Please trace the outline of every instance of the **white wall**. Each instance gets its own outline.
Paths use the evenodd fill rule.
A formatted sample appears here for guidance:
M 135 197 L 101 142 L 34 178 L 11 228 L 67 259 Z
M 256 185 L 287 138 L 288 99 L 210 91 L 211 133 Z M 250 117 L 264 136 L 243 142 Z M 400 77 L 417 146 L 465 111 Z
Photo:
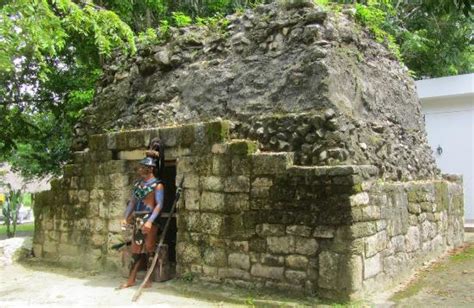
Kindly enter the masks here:
M 465 220 L 474 220 L 474 74 L 417 81 L 418 92 L 422 105 L 429 142 L 438 166 L 443 173 L 463 174 L 464 183 Z M 437 148 L 442 147 L 442 154 L 438 154 Z

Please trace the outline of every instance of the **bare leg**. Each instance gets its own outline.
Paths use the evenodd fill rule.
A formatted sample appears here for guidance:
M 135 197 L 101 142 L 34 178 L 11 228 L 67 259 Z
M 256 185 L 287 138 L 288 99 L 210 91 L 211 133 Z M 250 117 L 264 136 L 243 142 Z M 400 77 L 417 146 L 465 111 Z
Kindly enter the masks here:
M 132 256 L 132 260 L 130 266 L 130 271 L 129 276 L 126 282 L 120 285 L 118 288 L 119 289 L 127 288 L 135 285 L 136 281 L 136 277 L 139 269 L 142 264 L 143 259 L 141 254 L 133 254 Z

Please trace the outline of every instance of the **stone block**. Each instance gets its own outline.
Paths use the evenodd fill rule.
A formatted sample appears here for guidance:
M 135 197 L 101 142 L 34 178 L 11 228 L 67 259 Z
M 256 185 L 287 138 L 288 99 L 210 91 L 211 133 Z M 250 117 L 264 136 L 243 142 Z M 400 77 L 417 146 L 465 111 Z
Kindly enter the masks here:
M 267 237 L 267 243 L 268 251 L 272 253 L 277 253 L 285 254 L 292 253 L 294 250 L 295 245 L 295 241 L 293 237 L 291 236 L 283 236 L 281 237 Z
M 90 191 L 90 200 L 91 202 L 96 201 L 102 201 L 104 198 L 104 191 L 99 189 L 94 189 Z
M 103 167 L 104 171 L 108 174 L 116 174 L 114 173 L 123 174 L 129 172 L 128 168 L 128 164 L 127 161 L 121 160 L 112 160 L 107 162 L 103 163 Z M 97 169 L 93 169 L 92 175 L 93 174 L 97 174 Z
M 287 270 L 285 272 L 285 278 L 291 283 L 300 284 L 304 284 L 305 280 L 306 280 L 307 276 L 306 272 L 303 271 Z
M 342 272 L 344 272 L 344 279 L 340 279 L 340 285 L 345 288 L 349 290 L 354 291 L 358 290 L 362 288 L 363 278 L 363 260 L 362 256 L 356 255 L 351 255 L 342 267 Z
M 225 194 L 225 208 L 226 212 L 231 213 L 239 213 L 244 211 L 248 211 L 250 209 L 250 205 L 249 198 L 248 194 L 242 193 L 236 193 L 234 194 Z
M 111 189 L 115 189 L 119 190 L 121 189 L 128 188 L 129 184 L 129 179 L 128 175 L 121 173 L 115 173 L 109 175 L 109 185 Z
M 253 154 L 257 151 L 257 146 L 256 142 L 248 140 L 232 140 L 229 144 L 228 142 L 229 153 L 235 156 L 247 156 Z
M 331 289 L 335 290 L 339 288 L 338 281 L 338 277 L 340 262 L 343 255 L 329 251 L 324 251 L 319 254 L 319 264 L 318 287 L 326 289 Z
M 282 280 L 284 276 L 284 268 L 282 267 L 275 267 L 262 265 L 257 263 L 252 266 L 251 271 L 251 275 L 256 277 L 260 277 L 272 279 L 277 280 Z
M 262 237 L 271 236 L 284 236 L 285 234 L 285 225 L 281 224 L 260 224 L 259 226 L 258 224 L 256 230 L 258 235 Z
M 224 176 L 222 177 L 229 176 L 231 173 L 232 168 L 231 161 L 231 156 L 227 155 L 213 155 L 211 164 L 212 172 L 213 175 Z
M 251 278 L 250 273 L 247 271 L 235 268 L 220 268 L 218 271 L 218 276 L 221 278 L 235 278 L 239 279 L 250 280 Z
M 193 273 L 199 274 L 200 275 L 203 271 L 202 267 L 203 267 L 202 265 L 198 264 L 191 264 L 190 267 L 190 271 Z
M 420 205 L 421 211 L 429 213 L 435 212 L 436 206 L 436 204 L 428 202 L 421 202 Z
M 237 253 L 230 253 L 228 259 L 228 263 L 230 267 L 235 268 L 246 270 L 250 270 L 250 259 L 248 255 L 247 254 Z
M 312 229 L 310 227 L 299 225 L 291 225 L 286 227 L 286 233 L 290 235 L 295 235 L 305 237 L 309 237 L 311 234 Z
M 75 190 L 79 189 L 80 179 L 80 177 L 76 177 L 74 176 L 70 178 L 69 187 L 74 190 Z
M 386 230 L 387 228 L 387 224 L 386 220 L 378 220 L 377 222 L 376 220 L 376 225 L 377 231 L 379 231 Z
M 270 187 L 273 185 L 273 181 L 272 178 L 264 177 L 258 177 L 254 179 L 253 179 L 252 183 L 252 187 Z
M 145 151 L 143 150 L 135 150 L 131 151 L 119 151 L 117 155 L 119 160 L 141 160 L 145 155 Z
M 350 227 L 351 236 L 354 238 L 366 237 L 375 234 L 377 230 L 377 226 L 375 222 L 357 222 L 359 223 L 355 223 L 352 225 Z
M 203 190 L 222 192 L 224 189 L 224 184 L 225 178 L 214 176 L 209 176 L 207 177 L 201 177 L 201 186 Z
M 89 158 L 91 161 L 100 162 L 105 162 L 111 160 L 113 156 L 112 151 L 106 150 L 102 151 L 97 151 L 89 152 Z
M 105 211 L 105 214 L 109 213 L 107 214 L 112 218 L 123 218 L 127 202 L 121 202 L 121 200 L 115 200 L 111 202 L 104 202 L 106 203 L 99 202 L 97 203 L 98 209 L 100 216 L 104 216 L 106 215 L 101 215 L 101 211 Z
M 205 265 L 202 266 L 202 271 L 204 275 L 208 276 L 217 277 L 218 275 L 218 271 L 219 269 L 220 268 L 211 266 Z
M 313 233 L 313 237 L 318 238 L 333 238 L 335 233 L 335 227 L 333 226 L 331 226 L 317 225 L 314 230 Z
M 367 279 L 376 275 L 382 271 L 382 269 L 381 254 L 377 254 L 369 258 L 365 258 L 364 261 L 364 279 Z
M 108 176 L 104 175 L 95 175 L 93 178 L 93 184 L 94 182 L 93 188 L 100 189 L 109 189 L 110 187 L 110 181 Z
M 365 239 L 365 257 L 367 258 L 371 257 L 376 254 L 383 250 L 387 247 L 388 239 L 386 230 L 373 235 L 366 238 Z
M 81 176 L 82 174 L 82 168 L 80 168 L 84 165 L 80 164 L 68 164 L 63 167 L 63 172 L 65 177 L 77 176 Z
M 268 199 L 270 196 L 270 189 L 273 184 L 273 182 L 271 178 L 260 177 L 255 179 L 254 179 L 251 185 L 251 194 L 252 198 L 264 198 Z
M 251 194 L 252 199 L 256 200 L 257 199 L 262 199 L 266 200 L 270 199 L 270 187 L 260 187 L 256 186 L 258 187 L 251 187 L 250 196 Z
M 198 176 L 194 174 L 185 174 L 184 177 L 183 187 L 187 189 L 199 189 L 200 187 L 200 181 L 199 176 Z
M 260 153 L 252 155 L 252 168 L 253 174 L 257 176 L 262 175 L 269 175 L 286 173 L 287 168 L 293 164 L 293 155 L 285 152 L 286 153 Z
M 396 235 L 406 234 L 407 231 L 409 226 L 409 216 L 407 208 L 403 208 L 405 209 L 399 209 L 393 212 L 392 213 L 393 216 L 389 219 L 387 221 L 387 231 L 389 236 L 398 236 Z
M 201 194 L 200 207 L 201 211 L 218 212 L 224 212 L 225 210 L 225 194 L 205 191 Z
M 247 241 L 231 241 L 228 246 L 232 251 L 236 251 L 243 252 L 248 254 L 249 250 L 249 242 Z
M 209 247 L 204 251 L 203 260 L 206 265 L 208 265 L 218 267 L 222 267 L 227 266 L 227 256 L 225 250 L 220 248 L 213 247 Z
M 181 214 L 179 219 L 182 219 L 188 231 L 201 232 L 203 231 L 203 225 L 200 212 L 191 211 L 187 211 Z
M 222 215 L 209 213 L 204 213 L 201 215 L 202 231 L 204 233 L 215 235 L 220 235 L 224 230 L 225 225 L 224 221 L 224 217 Z M 202 203 L 201 206 L 202 208 Z
M 78 191 L 76 190 L 69 190 L 68 193 L 68 203 L 73 204 L 75 204 L 79 203 L 78 195 Z
M 99 150 L 103 150 L 107 149 L 107 135 L 101 134 L 97 134 L 95 135 L 90 135 L 88 138 L 88 144 L 90 149 L 94 151 Z
M 383 268 L 385 273 L 390 277 L 395 277 L 400 274 L 400 271 L 403 271 L 407 269 L 408 265 L 410 262 L 408 254 L 404 253 L 397 253 L 397 254 L 390 256 L 384 258 L 383 263 Z
M 160 128 L 159 133 L 161 142 L 167 147 L 174 147 L 178 145 L 180 141 L 179 139 L 180 135 L 180 127 L 167 127 L 163 128 Z
M 256 262 L 259 263 L 260 263 L 264 265 L 273 266 L 284 266 L 284 264 L 285 260 L 283 256 L 280 256 L 266 253 L 262 253 L 260 256 L 260 259 Z
M 308 264 L 308 258 L 304 256 L 298 255 L 288 255 L 285 259 L 285 266 L 291 269 L 304 270 L 307 268 Z
M 93 231 L 92 229 L 92 231 L 97 233 L 106 232 L 107 230 L 107 224 L 106 220 L 98 218 L 96 218 L 92 220 Z
M 409 213 L 416 214 L 417 214 L 421 213 L 421 209 L 420 204 L 411 202 L 409 202 L 408 205 L 408 209 Z
M 405 236 L 404 235 L 401 235 L 393 237 L 390 240 L 390 247 L 393 251 L 394 253 L 405 252 L 406 250 Z
M 58 243 L 49 241 L 45 241 L 43 245 L 42 253 L 43 251 L 44 255 L 47 255 L 53 257 L 57 256 L 58 252 Z
M 225 144 L 214 144 L 211 149 L 211 153 L 214 154 L 226 154 L 228 151 L 228 144 L 224 143 Z
M 177 160 L 176 168 L 177 172 L 177 174 L 183 174 L 187 175 L 185 177 L 189 176 L 188 175 L 196 172 L 194 165 L 196 161 L 196 157 L 179 157 Z
M 236 176 L 226 177 L 224 185 L 225 185 L 224 190 L 227 192 L 237 192 L 248 193 L 250 190 L 250 181 L 249 177 L 241 175 L 242 176 Z
M 196 211 L 200 209 L 200 202 L 201 196 L 198 190 L 192 189 L 185 189 L 184 192 L 184 206 L 186 210 L 191 211 Z
M 41 258 L 43 254 L 43 245 L 41 244 L 34 244 L 33 247 L 33 252 L 36 257 L 40 257 Z
M 294 238 L 295 244 L 294 249 L 295 253 L 308 256 L 312 256 L 315 255 L 318 249 L 318 243 L 315 239 L 311 238 L 310 239 L 301 237 L 296 237 Z
M 232 164 L 231 168 L 232 170 L 232 174 L 237 175 L 244 175 L 249 176 L 250 174 L 252 165 L 251 164 L 251 159 L 245 156 L 233 156 L 232 159 Z
M 379 220 L 381 217 L 381 210 L 379 206 L 366 206 L 361 208 L 362 220 L 364 221 L 368 221 Z
M 176 246 L 176 252 L 177 262 L 181 264 L 188 264 L 201 262 L 201 256 L 199 247 L 195 245 L 189 243 L 183 242 L 178 242 Z
M 351 206 L 357 206 L 364 205 L 368 205 L 370 200 L 369 196 L 367 192 L 363 192 L 350 196 L 350 202 Z
M 228 140 L 229 138 L 230 126 L 230 122 L 228 121 L 215 121 L 217 122 L 212 122 L 204 123 L 205 127 L 205 132 L 207 139 L 208 140 L 206 140 L 208 144 L 221 143 Z
M 428 241 L 436 236 L 436 224 L 428 221 L 424 221 L 421 225 L 421 241 L 424 242 Z
M 100 247 L 104 245 L 107 241 L 107 238 L 109 238 L 105 235 L 94 233 L 91 238 L 91 242 L 94 247 Z
M 265 252 L 267 249 L 267 244 L 266 239 L 262 238 L 253 238 L 249 240 L 249 248 L 250 252 Z

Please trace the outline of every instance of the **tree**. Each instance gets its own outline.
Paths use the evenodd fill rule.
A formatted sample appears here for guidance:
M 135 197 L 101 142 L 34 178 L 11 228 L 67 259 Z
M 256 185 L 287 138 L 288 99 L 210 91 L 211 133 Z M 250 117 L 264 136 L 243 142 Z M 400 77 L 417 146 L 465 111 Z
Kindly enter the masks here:
M 376 39 L 380 42 L 385 42 L 388 46 L 407 66 L 413 73 L 415 78 L 432 78 L 474 72 L 473 25 L 470 0 L 428 0 L 420 1 L 386 0 L 347 1 L 335 0 L 331 2 L 337 6 L 343 3 L 351 3 L 355 5 L 357 20 L 371 29 Z
M 153 42 L 160 29 L 166 30 L 169 25 L 181 26 L 194 22 L 203 23 L 212 22 L 224 15 L 241 9 L 272 1 L 263 0 L 95 0 L 5 0 L 0 9 L 0 160 L 7 160 L 27 175 L 60 172 L 61 163 L 67 160 L 74 125 L 82 115 L 82 110 L 92 101 L 95 83 L 101 75 L 101 66 L 116 48 L 127 54 L 134 54 L 136 42 Z M 332 3 L 338 10 L 341 5 L 350 4 L 356 6 L 356 17 L 359 22 L 369 27 L 378 41 L 385 43 L 404 62 L 417 78 L 434 77 L 473 72 L 474 54 L 472 45 L 473 29 L 470 0 L 429 0 L 417 1 L 395 0 L 313 0 L 330 8 Z
M 126 53 L 135 53 L 134 32 L 115 13 L 96 6 L 90 1 L 82 1 L 78 3 L 68 0 L 16 0 L 7 2 L 2 6 L 0 14 L 0 154 L 12 161 L 14 166 L 29 166 L 33 160 L 39 168 L 22 168 L 31 173 L 41 173 L 58 170 L 59 162 L 64 161 L 70 141 L 73 126 L 79 117 L 81 110 L 92 100 L 94 84 L 100 74 L 100 66 L 104 58 L 110 55 L 113 49 L 120 48 Z M 25 160 L 30 162 L 22 165 Z
M 5 219 L 6 228 L 7 234 L 7 238 L 11 238 L 15 236 L 17 223 L 18 215 L 21 205 L 21 194 L 20 190 L 14 190 L 10 189 L 6 200 L 2 205 L 2 213 Z

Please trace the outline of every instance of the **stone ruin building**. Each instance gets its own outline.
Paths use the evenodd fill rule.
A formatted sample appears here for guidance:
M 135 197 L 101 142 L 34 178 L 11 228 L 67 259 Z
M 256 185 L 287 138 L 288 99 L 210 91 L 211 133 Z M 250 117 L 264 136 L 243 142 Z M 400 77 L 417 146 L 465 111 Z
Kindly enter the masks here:
M 356 299 L 393 286 L 410 276 L 420 265 L 463 242 L 463 194 L 460 179 L 453 176 L 442 176 L 436 167 L 426 140 L 423 120 L 413 81 L 388 49 L 371 39 L 370 33 L 354 21 L 354 12 L 349 9 L 335 14 L 316 7 L 283 8 L 272 4 L 227 17 L 228 25 L 171 29 L 165 42 L 152 46 L 142 46 L 135 56 L 117 55 L 105 68 L 104 76 L 97 87 L 94 101 L 80 124 L 76 127 L 73 160 L 65 166 L 63 177 L 53 182 L 52 190 L 36 195 L 34 250 L 36 256 L 66 265 L 112 271 L 122 268 L 120 255 L 110 246 L 123 240 L 119 223 L 135 176 L 133 170 L 151 138 L 158 137 L 165 143 L 167 156 L 165 211 L 171 204 L 178 181 L 184 176 L 184 189 L 171 230 L 170 255 L 179 275 L 188 273 L 201 280 L 226 283 L 244 287 L 270 288 L 334 299 Z

